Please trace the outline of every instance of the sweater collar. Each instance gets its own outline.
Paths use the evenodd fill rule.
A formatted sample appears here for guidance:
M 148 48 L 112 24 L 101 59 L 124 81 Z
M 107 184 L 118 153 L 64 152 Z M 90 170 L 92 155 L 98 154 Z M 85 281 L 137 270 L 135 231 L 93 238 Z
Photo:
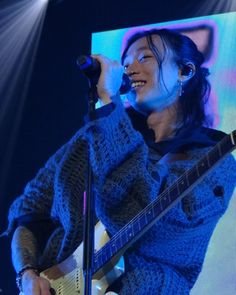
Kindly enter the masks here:
M 155 143 L 154 132 L 148 128 L 146 121 L 146 117 L 134 110 L 131 108 L 126 110 L 132 122 L 134 128 L 142 134 L 145 141 L 147 145 L 151 148 L 155 150 L 161 155 L 163 155 L 169 152 L 181 152 L 196 148 L 207 147 L 215 145 L 218 142 L 226 135 L 224 132 L 202 126 L 189 126 L 181 128 L 174 137 Z

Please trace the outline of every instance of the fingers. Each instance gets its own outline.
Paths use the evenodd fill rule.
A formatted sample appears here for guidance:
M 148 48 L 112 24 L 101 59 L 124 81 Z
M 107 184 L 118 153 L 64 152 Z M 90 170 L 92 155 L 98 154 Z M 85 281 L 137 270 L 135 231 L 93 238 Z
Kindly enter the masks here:
M 50 289 L 50 285 L 49 281 L 42 277 L 40 277 L 35 274 L 36 275 L 31 274 L 27 274 L 24 278 L 22 282 L 23 294 L 26 295 L 51 295 Z
M 101 66 L 101 70 L 102 72 L 106 71 L 110 71 L 108 70 L 112 69 L 118 72 L 116 73 L 118 74 L 122 74 L 124 73 L 124 69 L 122 65 L 117 61 L 116 60 L 112 60 L 105 56 L 100 54 L 93 54 L 95 55 L 90 55 L 94 58 L 99 62 Z
M 91 56 L 94 58 L 100 63 L 101 67 L 101 73 L 98 82 L 97 86 L 97 90 L 99 97 L 104 104 L 111 102 L 111 97 L 118 93 L 119 90 L 122 82 L 122 78 L 124 71 L 123 67 L 118 61 L 112 60 L 102 55 L 98 54 L 95 54 Z
M 39 283 L 40 287 L 40 291 L 41 291 L 40 295 L 51 295 L 50 288 L 51 288 L 50 285 L 49 281 L 43 278 L 40 278 Z

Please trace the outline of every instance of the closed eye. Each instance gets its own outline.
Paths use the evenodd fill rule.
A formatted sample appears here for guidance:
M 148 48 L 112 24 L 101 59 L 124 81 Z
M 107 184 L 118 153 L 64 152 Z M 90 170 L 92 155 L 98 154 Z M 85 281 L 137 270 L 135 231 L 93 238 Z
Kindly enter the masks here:
M 153 55 L 149 54 L 141 56 L 138 58 L 137 57 L 137 61 L 140 63 L 144 62 L 145 61 L 150 58 L 153 58 Z M 130 64 L 128 63 L 124 63 L 124 70 L 127 70 Z
M 151 55 L 145 55 L 139 58 L 139 62 L 141 62 L 146 61 L 144 60 L 154 57 Z

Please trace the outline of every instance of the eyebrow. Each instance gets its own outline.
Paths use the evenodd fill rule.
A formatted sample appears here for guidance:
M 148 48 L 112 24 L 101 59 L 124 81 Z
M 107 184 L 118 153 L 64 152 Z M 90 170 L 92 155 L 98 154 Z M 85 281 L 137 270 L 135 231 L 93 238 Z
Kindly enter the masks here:
M 141 47 L 140 47 L 136 50 L 139 51 L 146 50 L 146 49 L 150 50 L 151 49 L 147 46 L 143 46 Z

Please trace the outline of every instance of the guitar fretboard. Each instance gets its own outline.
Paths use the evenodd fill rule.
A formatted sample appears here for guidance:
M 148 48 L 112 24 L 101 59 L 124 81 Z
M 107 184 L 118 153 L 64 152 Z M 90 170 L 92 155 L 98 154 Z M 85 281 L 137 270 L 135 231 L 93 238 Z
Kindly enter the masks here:
M 222 159 L 235 148 L 236 129 L 235 131 L 225 137 L 218 143 L 203 157 L 195 165 L 180 176 L 177 181 L 165 190 L 152 202 L 138 214 L 116 234 L 98 251 L 94 255 L 94 269 L 93 273 L 95 273 L 106 264 L 115 256 L 126 249 L 154 224 L 157 220 L 163 216 L 176 202 L 181 200 L 203 177 L 212 168 Z

